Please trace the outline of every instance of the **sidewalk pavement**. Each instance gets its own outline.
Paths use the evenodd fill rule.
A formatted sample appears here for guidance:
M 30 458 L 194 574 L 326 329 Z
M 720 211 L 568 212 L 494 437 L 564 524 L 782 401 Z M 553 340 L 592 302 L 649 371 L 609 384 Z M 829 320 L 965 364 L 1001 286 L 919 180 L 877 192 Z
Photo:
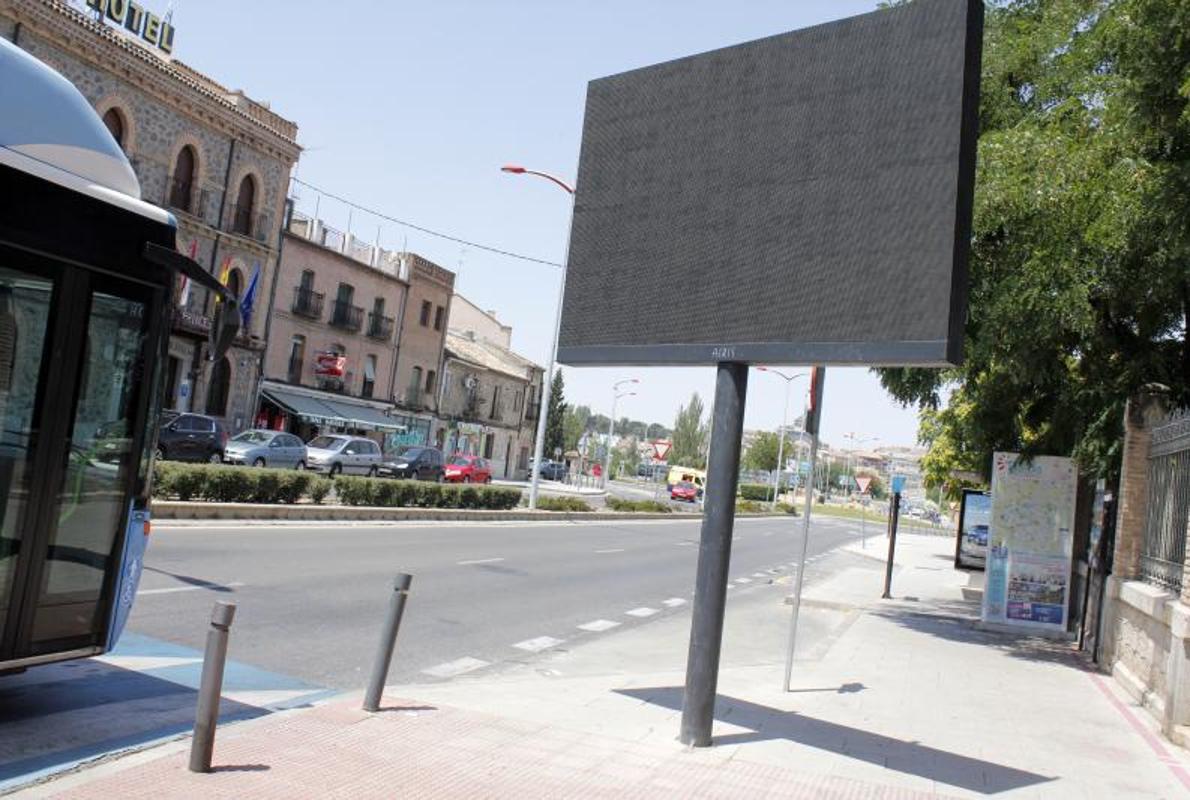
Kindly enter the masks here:
M 783 654 L 789 617 L 787 578 L 773 576 L 732 586 L 712 748 L 692 750 L 677 744 L 689 615 L 678 615 L 529 660 L 499 675 L 390 689 L 381 714 L 360 712 L 358 695 L 229 727 L 218 734 L 213 775 L 187 773 L 185 741 L 127 757 L 27 790 L 25 797 L 124 797 L 751 797 L 878 798 L 971 797 L 1090 798 L 1181 797 L 1190 795 L 1187 754 L 1158 738 L 1144 716 L 1106 678 L 1088 670 L 1068 644 L 977 630 L 977 608 L 962 597 L 967 575 L 952 570 L 953 544 L 942 537 L 899 535 L 893 601 L 880 601 L 885 544 L 876 537 L 826 557 L 830 577 L 808 587 L 803 605 L 792 693 L 782 692 Z

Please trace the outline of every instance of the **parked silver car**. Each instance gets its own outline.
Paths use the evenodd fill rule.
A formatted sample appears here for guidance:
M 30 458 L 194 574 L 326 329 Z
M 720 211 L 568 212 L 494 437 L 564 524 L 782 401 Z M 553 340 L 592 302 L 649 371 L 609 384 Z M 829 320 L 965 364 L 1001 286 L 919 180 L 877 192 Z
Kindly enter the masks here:
M 307 448 L 298 437 L 287 433 L 264 429 L 253 429 L 241 433 L 230 439 L 225 446 L 223 456 L 224 463 L 276 468 L 291 468 L 304 469 L 307 464 Z
M 361 474 L 375 476 L 383 458 L 379 445 L 369 439 L 344 435 L 321 435 L 307 442 L 307 468 L 332 475 L 341 474 Z

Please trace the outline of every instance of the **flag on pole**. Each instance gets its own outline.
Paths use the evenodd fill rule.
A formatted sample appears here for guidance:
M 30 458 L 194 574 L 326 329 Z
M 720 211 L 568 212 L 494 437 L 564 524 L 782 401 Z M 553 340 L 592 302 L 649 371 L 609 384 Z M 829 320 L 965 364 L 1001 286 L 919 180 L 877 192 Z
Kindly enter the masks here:
M 231 256 L 224 257 L 218 277 L 219 283 L 226 287 L 229 280 L 231 268 Z M 215 304 L 220 303 L 220 297 L 217 293 L 215 296 Z
M 251 318 L 254 308 L 254 303 L 258 288 L 261 272 L 261 266 L 258 260 L 254 266 L 254 270 L 240 305 L 241 314 L 243 325 L 243 330 L 245 334 L 249 331 Z
M 178 303 L 179 308 L 185 308 L 188 306 L 191 290 L 190 282 L 188 276 L 182 275 Z M 192 239 L 189 249 L 189 258 L 194 261 L 197 255 L 198 239 Z

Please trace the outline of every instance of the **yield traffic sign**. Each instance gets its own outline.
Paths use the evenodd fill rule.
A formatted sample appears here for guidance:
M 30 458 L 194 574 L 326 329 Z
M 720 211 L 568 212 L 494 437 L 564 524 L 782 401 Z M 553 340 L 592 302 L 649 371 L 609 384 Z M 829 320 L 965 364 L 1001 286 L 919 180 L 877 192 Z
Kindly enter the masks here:
M 654 440 L 652 444 L 656 460 L 661 461 L 665 461 L 672 444 L 672 442 L 668 440 Z
M 869 487 L 872 480 L 871 476 L 859 476 L 855 480 L 861 494 L 867 493 Z

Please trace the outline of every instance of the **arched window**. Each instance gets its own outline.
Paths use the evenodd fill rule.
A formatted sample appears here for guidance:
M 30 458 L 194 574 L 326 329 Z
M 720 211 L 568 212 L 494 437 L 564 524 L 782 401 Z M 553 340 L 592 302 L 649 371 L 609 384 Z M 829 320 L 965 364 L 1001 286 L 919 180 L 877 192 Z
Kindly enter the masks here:
M 211 372 L 207 395 L 206 410 L 207 415 L 219 417 L 226 415 L 230 384 L 230 375 L 231 369 L 229 360 L 225 357 L 215 364 Z
M 237 199 L 233 212 L 233 227 L 232 232 L 249 236 L 253 235 L 253 222 L 256 188 L 254 179 L 249 175 L 243 178 L 238 189 Z
M 188 212 L 192 210 L 193 194 L 197 161 L 195 150 L 192 146 L 186 145 L 179 152 L 176 159 L 170 185 L 169 204 L 173 207 Z
M 126 126 L 124 118 L 120 111 L 113 107 L 107 110 L 101 119 L 118 145 L 123 149 L 125 145 Z

